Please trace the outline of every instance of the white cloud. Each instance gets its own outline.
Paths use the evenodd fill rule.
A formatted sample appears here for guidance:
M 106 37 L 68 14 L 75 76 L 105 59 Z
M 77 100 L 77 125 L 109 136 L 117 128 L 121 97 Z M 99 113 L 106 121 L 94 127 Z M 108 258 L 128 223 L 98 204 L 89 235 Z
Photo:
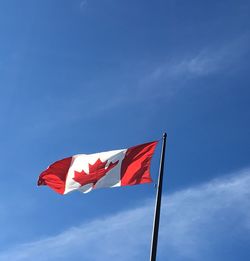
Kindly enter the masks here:
M 242 244 L 250 239 L 250 228 L 249 224 L 250 212 L 250 169 L 213 181 L 206 184 L 180 191 L 163 198 L 159 244 L 158 248 L 160 260 L 180 260 L 228 260 L 226 255 L 227 249 L 236 244 L 239 239 Z M 22 261 L 37 260 L 100 260 L 147 260 L 149 253 L 149 242 L 151 237 L 153 201 L 149 200 L 142 206 L 102 219 L 95 220 L 67 230 L 58 235 L 17 246 L 0 253 L 0 260 Z
M 85 9 L 87 7 L 88 3 L 88 1 L 86 0 L 84 0 L 80 2 L 80 9 Z
M 200 50 L 195 53 L 191 53 L 182 57 L 177 59 L 164 62 L 155 67 L 147 76 L 143 81 L 143 83 L 154 83 L 158 81 L 164 81 L 169 82 L 182 79 L 186 80 L 187 79 L 200 77 L 212 74 L 218 73 L 231 67 L 235 67 L 237 65 L 238 61 L 245 53 L 249 52 L 249 35 L 248 33 L 239 37 L 235 40 L 229 41 L 226 43 L 216 47 L 209 46 L 204 48 Z
M 212 52 L 201 51 L 200 53 L 193 57 L 184 59 L 177 64 L 173 65 L 171 69 L 171 74 L 174 75 L 187 74 L 193 76 L 198 76 L 207 75 L 215 72 L 220 70 L 222 66 L 222 63 L 223 57 L 222 53 L 213 54 Z
M 39 107 L 36 100 L 30 103 L 29 108 L 33 106 L 37 110 L 27 110 L 23 117 L 30 123 L 20 127 L 19 133 L 24 136 L 28 134 L 29 140 L 34 136 L 46 134 L 56 128 L 60 129 L 73 123 L 84 120 L 87 121 L 101 115 L 107 114 L 118 108 L 126 113 L 129 105 L 148 102 L 148 106 L 155 107 L 159 99 L 168 100 L 180 90 L 186 87 L 193 88 L 194 84 L 190 84 L 190 80 L 194 80 L 202 77 L 224 72 L 232 74 L 236 72 L 237 62 L 243 55 L 249 51 L 249 34 L 247 33 L 225 44 L 221 44 L 216 47 L 210 45 L 199 50 L 195 53 L 189 53 L 180 57 L 176 57 L 158 64 L 153 64 L 152 60 L 146 62 L 146 64 L 141 62 L 129 63 L 120 70 L 115 70 L 114 75 L 106 77 L 97 77 L 93 81 L 82 84 L 82 88 L 77 88 L 73 91 L 67 94 L 67 100 L 63 95 L 56 98 L 53 96 L 44 98 L 40 101 L 44 105 Z M 86 8 L 89 3 L 85 0 L 80 3 L 82 8 Z M 44 115 L 44 107 L 50 115 Z M 39 123 L 36 119 L 39 118 Z

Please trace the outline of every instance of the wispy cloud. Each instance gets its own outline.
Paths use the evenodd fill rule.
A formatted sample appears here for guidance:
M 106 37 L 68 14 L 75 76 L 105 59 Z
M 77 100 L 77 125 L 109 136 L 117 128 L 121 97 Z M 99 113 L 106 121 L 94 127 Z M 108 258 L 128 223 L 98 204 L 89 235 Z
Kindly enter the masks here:
M 82 10 L 86 8 L 88 4 L 88 1 L 86 0 L 84 0 L 80 2 L 80 9 Z
M 238 60 L 250 50 L 249 46 L 250 38 L 248 33 L 247 33 L 226 44 L 219 44 L 217 47 L 209 45 L 201 49 L 196 52 L 174 57 L 161 63 L 152 65 L 152 61 L 146 61 L 143 68 L 140 68 L 138 60 L 136 63 L 128 63 L 126 66 L 122 67 L 122 71 L 116 71 L 115 76 L 108 79 L 98 78 L 83 84 L 82 88 L 78 88 L 68 96 L 66 100 L 64 96 L 57 97 L 56 102 L 54 96 L 47 99 L 43 98 L 41 101 L 45 109 L 49 111 L 49 115 L 45 114 L 43 109 L 37 108 L 35 117 L 32 110 L 28 110 L 24 117 L 27 117 L 27 120 L 32 123 L 22 126 L 20 132 L 28 135 L 29 139 L 35 135 L 47 133 L 56 128 L 60 129 L 73 123 L 78 121 L 96 118 L 102 115 L 106 115 L 111 112 L 116 108 L 127 110 L 128 105 L 155 101 L 160 98 L 169 99 L 181 89 L 185 87 L 190 87 L 190 81 L 220 73 L 229 71 L 236 66 Z M 80 5 L 85 8 L 88 4 L 87 1 L 82 1 Z M 151 102 L 149 105 L 153 107 L 155 103 Z M 36 107 L 36 100 L 32 106 Z M 33 125 L 32 129 L 28 126 Z M 39 118 L 39 123 L 36 119 Z M 10 119 L 6 118 L 6 121 Z
M 226 55 L 224 51 L 218 51 L 214 53 L 212 50 L 201 50 L 201 51 L 192 55 L 189 54 L 188 56 L 178 60 L 174 60 L 167 62 L 161 64 L 153 70 L 151 74 L 148 76 L 151 81 L 163 80 L 167 80 L 167 79 L 171 80 L 176 78 L 181 79 L 178 77 L 190 77 L 188 78 L 199 77 L 215 73 L 221 70 L 224 66 L 225 60 L 224 60 Z
M 148 82 L 150 83 L 160 81 L 170 81 L 184 79 L 184 80 L 192 78 L 191 79 L 208 75 L 218 73 L 231 67 L 234 67 L 238 60 L 250 50 L 249 46 L 250 38 L 248 33 L 246 33 L 236 39 L 220 45 L 216 47 L 217 46 L 210 46 L 204 47 L 195 53 L 184 54 L 182 58 L 172 59 L 168 61 L 162 63 L 157 66 L 156 65 L 143 81 L 144 83 Z
M 250 214 L 250 170 L 248 169 L 208 183 L 177 192 L 169 196 L 165 196 L 163 200 L 161 223 L 161 231 L 159 239 L 159 257 L 163 260 L 207 260 L 228 260 L 226 249 L 236 245 L 237 241 L 241 239 L 241 245 L 248 242 L 250 238 L 250 226 L 249 222 Z M 142 206 L 103 219 L 95 220 L 67 230 L 58 235 L 17 246 L 0 253 L 0 260 L 24 261 L 31 260 L 75 260 L 79 259 L 90 260 L 147 260 L 149 252 L 149 244 L 152 224 L 153 201 L 149 200 Z

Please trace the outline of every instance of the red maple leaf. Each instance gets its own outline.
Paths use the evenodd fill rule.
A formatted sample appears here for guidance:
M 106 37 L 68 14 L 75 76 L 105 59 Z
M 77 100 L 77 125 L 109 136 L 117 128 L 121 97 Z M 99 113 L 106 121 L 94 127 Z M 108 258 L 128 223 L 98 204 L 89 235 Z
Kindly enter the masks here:
M 93 165 L 89 164 L 89 174 L 87 173 L 83 170 L 81 172 L 75 171 L 75 174 L 73 180 L 74 180 L 82 185 L 81 186 L 91 183 L 93 183 L 94 186 L 97 182 L 99 180 L 107 174 L 107 172 L 108 172 L 118 164 L 119 160 L 114 163 L 110 162 L 106 169 L 105 167 L 108 161 L 102 162 L 99 158 Z

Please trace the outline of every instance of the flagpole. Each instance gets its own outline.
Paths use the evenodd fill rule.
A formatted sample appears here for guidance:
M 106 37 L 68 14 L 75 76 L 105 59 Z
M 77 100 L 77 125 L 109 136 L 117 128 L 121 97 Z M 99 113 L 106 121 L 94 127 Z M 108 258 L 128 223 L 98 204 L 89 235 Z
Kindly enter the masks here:
M 165 133 L 163 133 L 162 149 L 161 154 L 160 163 L 158 180 L 156 197 L 155 208 L 154 218 L 152 236 L 151 246 L 150 261 L 155 261 L 156 259 L 157 250 L 158 234 L 160 217 L 161 203 L 162 189 L 162 185 L 164 169 L 165 150 L 166 146 L 166 142 L 167 134 Z

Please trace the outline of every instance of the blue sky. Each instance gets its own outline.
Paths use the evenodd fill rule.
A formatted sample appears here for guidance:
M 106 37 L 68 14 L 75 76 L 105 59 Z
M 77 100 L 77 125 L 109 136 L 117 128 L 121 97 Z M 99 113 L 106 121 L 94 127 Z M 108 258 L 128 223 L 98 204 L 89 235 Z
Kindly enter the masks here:
M 0 260 L 78 260 L 148 260 L 155 190 L 153 185 L 97 190 L 85 195 L 77 192 L 64 196 L 58 195 L 46 187 L 36 187 L 37 176 L 49 164 L 58 159 L 80 153 L 89 153 L 124 148 L 160 138 L 164 130 L 168 133 L 163 203 L 159 241 L 158 256 L 160 260 L 248 260 L 250 256 L 249 244 L 250 236 L 250 158 L 250 109 L 249 96 L 250 36 L 249 1 L 188 1 L 180 0 L 162 1 L 66 0 L 56 1 L 52 0 L 34 1 L 2 0 L 0 4 L 0 144 L 1 171 L 0 194 Z M 156 181 L 160 150 L 158 146 L 151 168 L 152 176 Z

